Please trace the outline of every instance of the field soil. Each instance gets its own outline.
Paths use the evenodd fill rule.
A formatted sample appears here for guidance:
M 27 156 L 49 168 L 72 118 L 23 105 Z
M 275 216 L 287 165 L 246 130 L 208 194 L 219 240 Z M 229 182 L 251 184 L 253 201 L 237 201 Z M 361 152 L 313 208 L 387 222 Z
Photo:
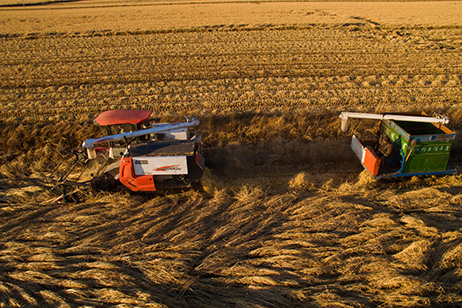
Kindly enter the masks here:
M 462 1 L 415 2 L 141 1 L 66 1 L 0 0 L 0 8 L 0 280 L 0 307 L 460 307 L 462 303 L 462 175 L 375 181 L 362 168 L 348 145 L 353 133 L 375 133 L 378 122 L 351 120 L 348 132 L 340 132 L 340 111 L 377 112 L 422 112 L 444 114 L 451 118 L 448 127 L 457 133 L 450 164 L 462 169 Z M 82 190 L 65 202 L 46 185 L 46 177 L 68 153 L 88 138 L 102 135 L 93 120 L 101 111 L 118 109 L 151 109 L 157 122 L 183 121 L 184 114 L 199 118 L 207 166 L 202 190 L 142 194 Z

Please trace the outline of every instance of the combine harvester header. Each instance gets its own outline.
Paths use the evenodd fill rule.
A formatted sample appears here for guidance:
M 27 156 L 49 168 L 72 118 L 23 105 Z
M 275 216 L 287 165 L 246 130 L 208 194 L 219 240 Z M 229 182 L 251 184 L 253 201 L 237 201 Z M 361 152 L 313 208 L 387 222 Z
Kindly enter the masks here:
M 448 117 L 438 115 L 434 117 L 430 117 L 425 114 L 419 115 L 393 114 L 378 114 L 364 113 L 342 112 L 340 116 L 342 120 L 341 128 L 344 133 L 348 130 L 348 119 L 352 118 L 381 120 L 378 135 L 371 137 L 364 137 L 353 135 L 351 147 L 365 169 L 376 179 L 385 178 L 421 175 L 435 175 L 454 174 L 458 171 L 449 164 L 450 151 L 455 140 L 456 133 L 445 126 L 449 121 Z

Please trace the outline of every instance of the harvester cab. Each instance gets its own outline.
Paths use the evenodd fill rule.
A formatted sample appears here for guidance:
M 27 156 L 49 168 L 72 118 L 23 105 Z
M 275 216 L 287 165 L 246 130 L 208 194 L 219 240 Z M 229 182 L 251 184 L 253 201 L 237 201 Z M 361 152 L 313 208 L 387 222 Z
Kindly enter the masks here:
M 376 179 L 422 175 L 435 175 L 454 174 L 458 171 L 449 163 L 450 151 L 455 140 L 456 133 L 444 125 L 450 122 L 447 117 L 438 115 L 433 118 L 424 114 L 419 115 L 399 114 L 378 114 L 364 113 L 342 112 L 340 116 L 341 120 L 341 128 L 344 133 L 348 130 L 348 119 L 352 118 L 380 120 L 380 127 L 378 133 L 374 136 L 366 136 L 352 135 L 351 148 L 365 169 Z
M 146 129 L 150 127 L 150 123 L 149 119 L 152 113 L 151 111 L 145 110 L 118 110 L 114 111 L 102 112 L 94 121 L 101 129 L 103 135 L 108 136 L 120 134 L 126 132 L 131 132 Z M 149 141 L 148 135 L 141 135 L 132 140 L 128 140 L 125 138 L 108 142 L 107 147 L 110 151 L 111 156 L 118 157 L 122 156 L 129 142 L 145 140 Z
M 106 136 L 85 140 L 79 150 L 74 151 L 75 159 L 65 168 L 57 167 L 50 176 L 56 185 L 65 186 L 73 185 L 82 186 L 89 186 L 99 190 L 105 190 L 121 184 L 133 191 L 156 191 L 161 189 L 184 188 L 200 182 L 205 165 L 205 160 L 202 154 L 201 135 L 195 129 L 200 123 L 195 117 L 186 117 L 186 122 L 153 124 L 149 119 L 152 111 L 140 110 L 115 110 L 103 112 L 95 119 L 95 123 L 101 127 Z

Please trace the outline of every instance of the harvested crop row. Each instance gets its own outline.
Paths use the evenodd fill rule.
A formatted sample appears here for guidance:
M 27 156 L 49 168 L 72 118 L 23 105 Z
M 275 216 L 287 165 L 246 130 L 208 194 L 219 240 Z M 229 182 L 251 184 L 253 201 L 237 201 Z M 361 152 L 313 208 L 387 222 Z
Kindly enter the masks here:
M 86 120 L 85 115 L 109 109 L 140 108 L 162 111 L 178 111 L 192 109 L 219 110 L 244 110 L 252 108 L 293 107 L 319 107 L 339 110 L 349 108 L 357 109 L 385 105 L 397 109 L 411 104 L 425 108 L 445 109 L 461 102 L 462 63 L 459 48 L 435 50 L 413 41 L 413 31 L 397 34 L 384 35 L 383 30 L 345 26 L 338 28 L 329 27 L 306 29 L 192 32 L 188 33 L 158 33 L 109 36 L 79 37 L 52 37 L 40 36 L 34 39 L 14 38 L 2 40 L 1 70 L 4 77 L 0 82 L 0 117 L 8 123 L 26 122 L 37 123 L 61 119 Z M 448 42 L 460 40 L 458 31 L 431 29 L 426 37 L 429 44 L 440 30 Z

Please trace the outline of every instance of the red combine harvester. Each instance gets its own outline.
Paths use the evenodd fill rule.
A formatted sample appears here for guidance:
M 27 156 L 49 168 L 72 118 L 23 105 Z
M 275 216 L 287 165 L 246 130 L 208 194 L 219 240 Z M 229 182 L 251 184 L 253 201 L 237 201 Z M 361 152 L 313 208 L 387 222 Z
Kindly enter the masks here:
M 73 161 L 69 163 L 66 168 L 62 168 L 63 163 L 57 166 L 50 176 L 55 186 L 90 186 L 96 189 L 105 190 L 121 184 L 133 191 L 146 191 L 150 192 L 165 189 L 189 187 L 194 184 L 199 183 L 203 173 L 205 162 L 202 152 L 200 133 L 192 130 L 199 125 L 199 121 L 193 117 L 186 117 L 186 122 L 180 123 L 171 123 L 151 124 L 149 118 L 152 112 L 145 110 L 114 110 L 101 113 L 95 120 L 105 133 L 103 137 L 85 140 L 79 150 L 74 151 L 75 157 Z

